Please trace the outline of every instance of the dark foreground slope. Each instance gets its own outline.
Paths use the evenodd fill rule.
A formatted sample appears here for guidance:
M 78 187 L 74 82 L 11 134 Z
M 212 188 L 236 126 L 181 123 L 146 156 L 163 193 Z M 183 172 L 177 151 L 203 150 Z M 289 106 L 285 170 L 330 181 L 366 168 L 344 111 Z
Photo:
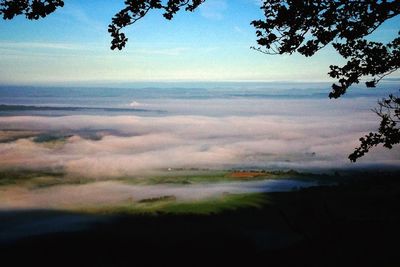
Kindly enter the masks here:
M 260 208 L 247 208 L 210 215 L 169 215 L 165 214 L 120 216 L 99 220 L 88 229 L 77 229 L 73 232 L 53 233 L 44 234 L 1 245 L 0 250 L 0 265 L 5 266 L 159 266 L 165 265 L 182 266 L 236 265 L 249 266 L 400 266 L 400 181 L 393 177 L 377 177 L 334 187 L 323 187 L 306 189 L 298 192 L 266 194 L 267 204 Z M 42 216 L 56 216 L 50 212 L 39 211 L 17 214 L 23 218 L 31 219 Z M 69 214 L 56 213 L 65 216 Z

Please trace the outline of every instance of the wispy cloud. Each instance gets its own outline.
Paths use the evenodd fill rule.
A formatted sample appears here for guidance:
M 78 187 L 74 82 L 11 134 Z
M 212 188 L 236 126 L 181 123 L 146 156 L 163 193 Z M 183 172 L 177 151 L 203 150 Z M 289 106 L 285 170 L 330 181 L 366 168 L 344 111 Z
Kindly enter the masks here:
M 184 47 L 173 47 L 165 48 L 155 47 L 151 47 L 151 45 L 148 46 L 150 47 L 143 47 L 133 48 L 132 51 L 134 54 L 139 55 L 172 56 L 179 56 L 183 55 L 187 53 L 198 53 L 196 54 L 203 53 L 211 53 L 219 50 L 221 48 L 217 47 L 196 47 L 192 46 Z
M 224 0 L 209 0 L 204 3 L 204 4 L 200 6 L 200 14 L 204 17 L 208 19 L 217 20 L 221 20 L 224 18 L 224 14 L 227 9 L 228 9 L 228 5 L 226 1 Z
M 266 0 L 248 0 L 254 3 L 256 5 L 260 7 L 262 6 L 265 1 Z
M 70 43 L 56 42 L 6 42 L 2 41 L 4 42 L 0 42 L 0 48 L 3 49 L 47 49 L 68 50 L 87 50 L 88 48 L 89 47 L 79 44 Z
M 245 32 L 238 26 L 235 26 L 234 29 L 235 31 L 242 34 L 243 33 Z
M 149 55 L 156 55 L 173 56 L 177 56 L 182 54 L 186 52 L 191 49 L 184 47 L 176 47 L 174 48 L 143 48 L 135 50 L 134 52 L 138 54 Z
M 102 33 L 103 35 L 107 28 L 107 25 L 99 21 L 99 20 L 95 19 L 88 15 L 86 11 L 81 8 L 80 6 L 73 4 L 70 2 L 66 4 L 64 8 L 60 10 L 60 13 L 65 15 L 66 16 L 91 29 Z

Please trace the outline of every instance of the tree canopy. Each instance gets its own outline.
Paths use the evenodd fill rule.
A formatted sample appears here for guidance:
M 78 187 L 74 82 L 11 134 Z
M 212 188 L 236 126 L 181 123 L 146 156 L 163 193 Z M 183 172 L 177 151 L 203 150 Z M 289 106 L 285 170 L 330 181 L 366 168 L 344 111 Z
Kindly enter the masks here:
M 2 15 L 4 19 L 12 19 L 16 16 L 21 15 L 25 15 L 27 19 L 33 20 L 37 20 L 43 18 L 52 13 L 59 7 L 64 7 L 64 0 L 43 0 L 45 1 L 37 0 L 2 0 L 0 3 L 0 15 Z
M 343 66 L 331 65 L 328 75 L 338 81 L 332 85 L 332 90 L 329 95 L 330 98 L 338 98 L 344 94 L 351 85 L 359 83 L 362 78 L 367 78 L 366 87 L 375 87 L 380 80 L 400 68 L 400 33 L 388 43 L 372 41 L 367 38 L 386 21 L 400 14 L 400 0 L 366 0 L 362 1 L 344 0 L 264 0 L 261 6 L 265 18 L 252 21 L 257 38 L 257 46 L 251 48 L 266 54 L 291 54 L 295 52 L 310 57 L 329 44 L 348 62 Z M 126 46 L 128 39 L 122 30 L 145 16 L 152 9 L 164 10 L 163 16 L 170 21 L 180 9 L 192 12 L 206 0 L 124 0 L 125 7 L 114 15 L 108 28 L 111 38 L 111 50 L 122 49 Z M 400 99 L 396 96 L 391 95 L 378 103 L 380 107 L 374 111 L 382 118 L 378 133 L 372 133 L 360 139 L 361 144 L 349 157 L 350 161 L 355 161 L 369 151 L 371 147 L 381 144 L 388 148 L 400 142 L 399 117 L 400 112 L 399 107 Z M 64 5 L 64 0 L 0 0 L 0 14 L 5 19 L 12 19 L 18 15 L 25 15 L 27 19 L 36 20 L 45 17 Z

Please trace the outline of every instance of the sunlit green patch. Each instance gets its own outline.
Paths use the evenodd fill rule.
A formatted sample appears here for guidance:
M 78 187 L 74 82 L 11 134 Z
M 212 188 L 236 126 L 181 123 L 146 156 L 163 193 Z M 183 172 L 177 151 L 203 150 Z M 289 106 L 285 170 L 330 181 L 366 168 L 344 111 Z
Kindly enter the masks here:
M 54 149 L 62 146 L 66 143 L 68 138 L 72 136 L 62 135 L 42 134 L 33 138 L 33 141 L 36 143 L 40 144 L 49 148 Z
M 39 143 L 52 142 L 60 140 L 65 140 L 65 137 L 63 136 L 59 136 L 44 134 L 40 135 L 39 135 L 32 139 L 35 143 Z
M 123 203 L 112 205 L 96 206 L 72 208 L 72 210 L 84 213 L 97 214 L 106 214 L 113 215 L 124 214 L 128 215 L 147 214 L 193 214 L 204 215 L 217 214 L 229 210 L 235 210 L 243 208 L 261 208 L 269 202 L 265 194 L 255 193 L 250 194 L 226 194 L 220 197 L 194 201 L 177 201 L 174 197 L 168 196 L 157 199 L 145 200 L 135 202 L 132 200 L 128 200 Z
M 35 136 L 38 135 L 38 132 L 33 131 L 13 130 L 0 130 L 0 143 L 4 143 L 13 142 L 19 140 L 19 139 L 30 138 Z
M 339 178 L 333 176 L 299 173 L 292 171 L 283 171 L 247 170 L 238 171 L 232 170 L 203 170 L 181 169 L 169 171 L 168 170 L 154 171 L 153 175 L 148 174 L 142 176 L 108 177 L 101 177 L 101 181 L 116 181 L 134 185 L 153 185 L 166 184 L 185 185 L 206 183 L 250 181 L 272 179 L 288 179 L 320 181 L 321 183 L 326 182 L 331 182 Z M 100 180 L 92 177 L 87 177 L 75 174 L 69 174 L 60 169 L 30 170 L 22 169 L 4 170 L 0 170 L 0 186 L 11 185 L 16 185 L 25 186 L 31 188 L 37 188 L 70 184 L 84 184 Z M 49 139 L 42 139 L 40 144 L 50 148 L 56 148 L 62 140 L 45 142 L 45 140 L 55 140 L 51 138 Z
M 197 173 L 193 173 L 170 175 L 159 176 L 151 177 L 145 181 L 149 184 L 192 184 L 206 182 L 210 182 L 227 181 L 232 180 L 228 176 L 228 171 L 208 171 L 210 172 Z
M 42 176 L 31 180 L 26 183 L 25 186 L 31 189 L 36 189 L 55 186 L 64 185 L 78 185 L 87 184 L 95 181 L 92 179 L 80 177 L 71 177 L 65 176 L 61 177 L 47 176 Z
M 323 178 L 327 175 L 320 175 L 297 172 L 293 170 L 285 171 L 249 170 L 220 170 L 222 171 L 214 170 L 174 170 L 170 171 L 165 171 L 156 175 L 139 177 L 123 177 L 115 179 L 129 184 L 142 185 L 171 184 L 177 184 L 182 185 L 204 183 L 221 182 L 244 181 L 251 181 L 271 179 L 287 179 L 310 180 L 315 180 L 319 178 Z
M 122 177 L 116 180 L 122 181 L 129 184 L 149 185 L 162 184 L 179 184 L 181 185 L 198 183 L 205 182 L 209 182 L 228 181 L 231 179 L 226 175 L 230 172 L 226 171 L 202 170 L 183 170 L 177 171 L 164 171 L 150 176 L 148 175 L 140 177 Z
M 43 171 L 23 170 L 2 170 L 4 171 L 0 171 L 0 185 L 19 185 L 40 177 L 48 177 L 50 176 L 56 178 L 60 177 L 64 174 L 63 173 L 55 171 Z
M 213 199 L 201 201 L 193 202 L 176 202 L 172 203 L 165 208 L 164 212 L 168 213 L 179 214 L 201 214 L 205 215 L 219 213 L 226 210 L 234 210 L 242 208 L 260 208 L 267 203 L 267 199 L 265 194 L 227 194 L 217 199 Z
M 87 178 L 82 177 L 78 177 L 68 176 L 61 170 L 22 170 L 6 170 L 0 171 L 0 186 L 4 186 L 15 185 L 25 187 L 32 189 L 54 186 L 60 185 L 75 184 L 86 184 L 95 180 Z

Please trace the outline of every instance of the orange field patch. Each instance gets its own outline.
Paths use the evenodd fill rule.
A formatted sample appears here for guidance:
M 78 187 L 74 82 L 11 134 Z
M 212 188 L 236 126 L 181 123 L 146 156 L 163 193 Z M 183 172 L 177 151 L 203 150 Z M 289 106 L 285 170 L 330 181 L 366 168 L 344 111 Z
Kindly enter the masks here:
M 267 176 L 268 175 L 264 172 L 248 171 L 236 171 L 229 174 L 229 176 L 233 178 L 247 179 L 252 178 L 263 176 Z

